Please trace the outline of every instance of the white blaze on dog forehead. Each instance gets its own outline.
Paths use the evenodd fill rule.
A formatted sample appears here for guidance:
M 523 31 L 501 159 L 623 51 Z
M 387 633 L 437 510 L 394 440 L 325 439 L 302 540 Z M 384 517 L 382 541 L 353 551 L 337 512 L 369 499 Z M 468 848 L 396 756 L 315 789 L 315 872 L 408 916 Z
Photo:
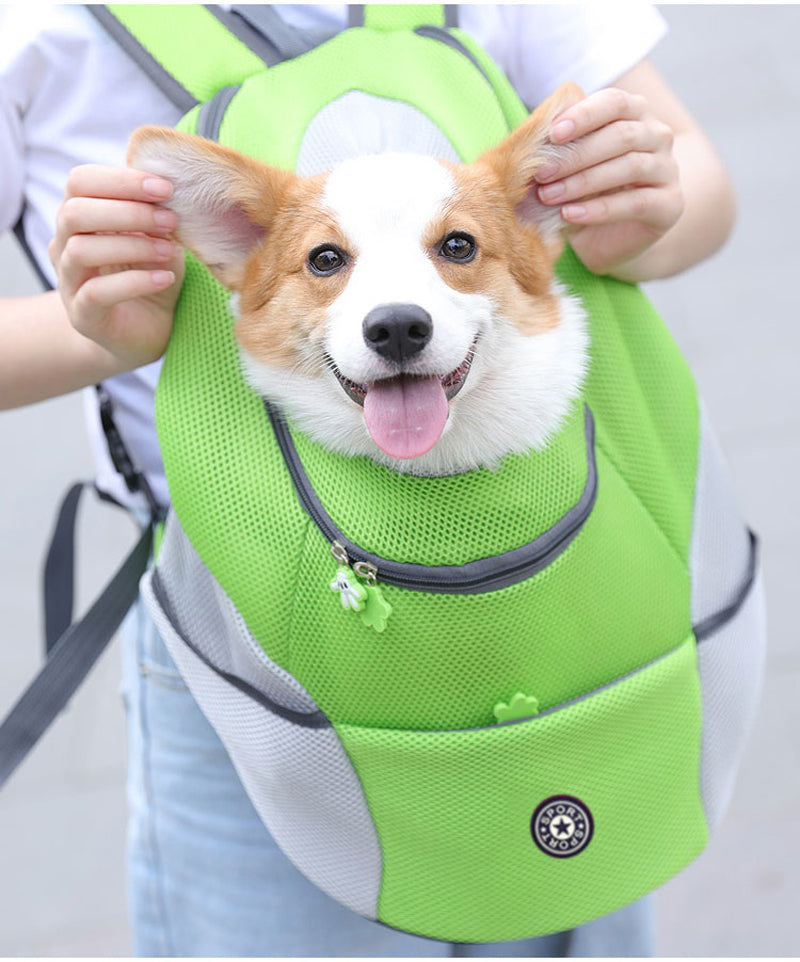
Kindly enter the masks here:
M 327 179 L 322 200 L 336 215 L 344 231 L 360 251 L 369 249 L 375 241 L 384 238 L 388 230 L 400 240 L 406 238 L 418 244 L 426 226 L 442 205 L 455 191 L 455 182 L 452 173 L 435 158 L 411 154 L 384 154 L 364 156 L 345 161 L 331 171 Z

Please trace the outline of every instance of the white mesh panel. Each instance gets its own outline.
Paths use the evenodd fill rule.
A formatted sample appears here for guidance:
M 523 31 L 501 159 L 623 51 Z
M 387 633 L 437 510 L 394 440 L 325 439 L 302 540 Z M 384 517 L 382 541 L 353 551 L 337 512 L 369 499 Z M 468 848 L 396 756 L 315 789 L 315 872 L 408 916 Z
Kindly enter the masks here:
M 158 563 L 159 576 L 180 630 L 209 661 L 219 668 L 244 680 L 278 704 L 293 711 L 311 713 L 319 709 L 301 683 L 269 658 L 250 631 L 241 615 L 194 549 L 175 516 L 172 512 L 168 519 Z
M 695 625 L 729 605 L 737 596 L 748 570 L 750 545 L 749 536 L 741 517 L 725 460 L 706 413 L 701 405 L 698 462 L 690 559 L 692 585 L 691 618 Z
M 303 137 L 296 165 L 296 172 L 302 176 L 311 176 L 329 169 L 343 160 L 367 154 L 394 152 L 423 154 L 457 162 L 460 158 L 449 140 L 432 120 L 419 110 L 408 104 L 357 91 L 349 91 L 320 110 L 309 124 Z
M 759 572 L 745 602 L 735 617 L 717 631 L 698 642 L 698 665 L 702 695 L 702 750 L 700 779 L 702 799 L 709 827 L 712 831 L 723 817 L 733 790 L 735 774 L 756 709 L 762 681 L 766 631 L 766 619 L 762 580 Z
M 224 680 L 203 662 L 182 641 L 159 606 L 151 586 L 152 574 L 147 574 L 142 583 L 142 593 L 166 645 L 198 703 L 216 729 L 257 812 L 285 854 L 308 878 L 338 901 L 367 918 L 376 919 L 382 871 L 382 858 L 378 838 L 356 773 L 333 727 L 313 728 L 292 723 L 272 713 Z

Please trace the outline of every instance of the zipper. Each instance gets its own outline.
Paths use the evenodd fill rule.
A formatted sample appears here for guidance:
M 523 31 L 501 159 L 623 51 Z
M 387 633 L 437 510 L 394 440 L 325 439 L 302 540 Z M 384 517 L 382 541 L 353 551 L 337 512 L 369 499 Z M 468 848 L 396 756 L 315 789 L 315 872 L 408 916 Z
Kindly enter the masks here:
M 592 511 L 597 495 L 597 475 L 594 421 L 588 405 L 584 409 L 584 426 L 587 455 L 587 478 L 580 498 L 552 527 L 530 542 L 507 552 L 459 565 L 443 565 L 429 566 L 386 559 L 366 551 L 348 539 L 328 514 L 317 496 L 295 447 L 287 423 L 277 410 L 264 402 L 273 431 L 300 504 L 332 547 L 335 542 L 356 571 L 358 563 L 372 570 L 371 578 L 385 584 L 423 592 L 463 594 L 480 593 L 502 589 L 531 577 L 551 564 L 576 538 Z

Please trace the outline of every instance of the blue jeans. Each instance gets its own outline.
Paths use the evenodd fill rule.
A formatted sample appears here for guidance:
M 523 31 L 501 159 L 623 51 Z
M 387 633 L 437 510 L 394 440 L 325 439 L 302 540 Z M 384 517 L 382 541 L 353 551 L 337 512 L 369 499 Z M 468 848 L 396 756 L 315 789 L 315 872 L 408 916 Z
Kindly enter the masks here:
M 136 955 L 155 957 L 305 956 L 338 957 L 454 957 L 652 956 L 653 929 L 652 900 L 648 898 L 570 932 L 515 942 L 485 945 L 452 945 L 404 934 L 366 920 L 335 902 L 303 877 L 277 848 L 248 800 L 223 747 L 187 689 L 140 601 L 128 617 L 125 630 L 124 696 L 128 709 L 129 741 L 129 883 L 131 919 Z

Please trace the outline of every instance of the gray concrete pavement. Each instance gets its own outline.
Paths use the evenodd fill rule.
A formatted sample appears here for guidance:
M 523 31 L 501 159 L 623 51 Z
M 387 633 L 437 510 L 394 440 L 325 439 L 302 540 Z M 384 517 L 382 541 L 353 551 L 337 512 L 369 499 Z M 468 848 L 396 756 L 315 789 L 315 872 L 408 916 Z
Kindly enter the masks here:
M 800 61 L 796 58 L 800 6 L 663 6 L 672 33 L 652 58 L 712 137 L 729 165 L 738 189 L 741 211 L 734 236 L 720 255 L 677 278 L 647 286 L 689 358 L 725 448 L 745 514 L 762 539 L 770 622 L 770 644 L 763 700 L 726 823 L 705 854 L 660 892 L 659 953 L 666 956 L 800 956 L 800 657 L 792 601 L 800 581 L 800 517 L 796 497 L 800 455 L 797 373 L 800 362 L 800 297 L 797 286 L 797 158 L 800 154 Z M 129 954 L 124 889 L 124 717 L 118 693 L 119 651 L 107 653 L 76 701 L 0 795 L 0 955 L 116 956 Z M 71 396 L 0 416 L 0 715 L 7 709 L 39 663 L 39 565 L 57 499 L 71 478 L 90 475 L 90 460 L 82 429 L 79 397 Z M 112 510 L 92 503 L 84 509 L 80 593 L 84 605 L 134 538 L 130 523 Z M 35 292 L 36 287 L 8 238 L 0 241 L 0 294 Z

